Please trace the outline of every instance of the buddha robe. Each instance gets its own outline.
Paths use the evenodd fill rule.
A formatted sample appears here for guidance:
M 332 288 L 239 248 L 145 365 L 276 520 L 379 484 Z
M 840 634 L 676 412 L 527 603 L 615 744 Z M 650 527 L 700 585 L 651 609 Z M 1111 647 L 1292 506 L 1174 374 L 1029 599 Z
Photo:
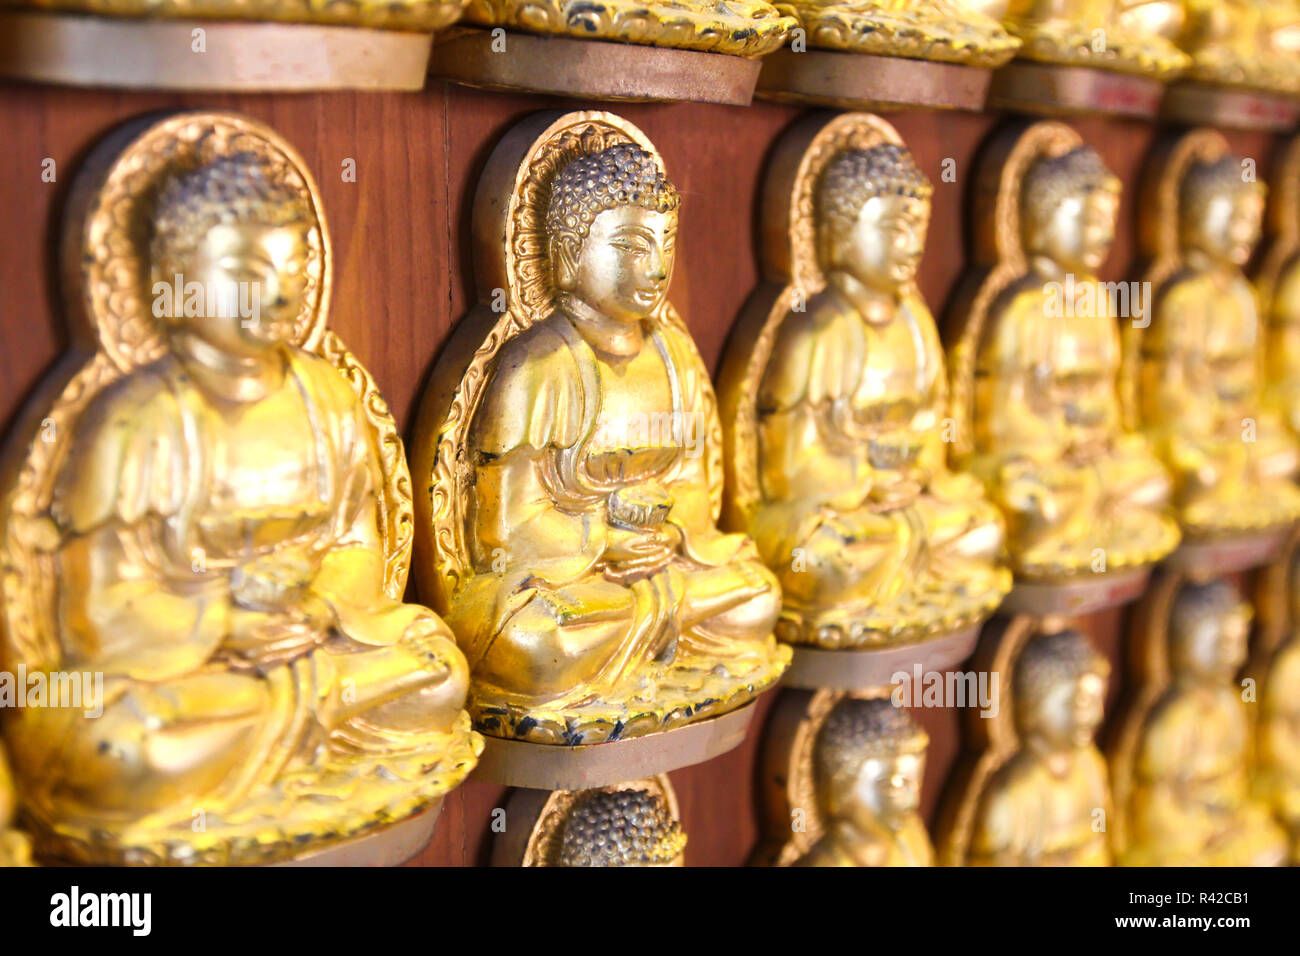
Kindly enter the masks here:
M 1121 431 L 1116 381 L 1120 363 L 1120 339 L 1104 293 L 1093 281 L 1095 309 L 1051 299 L 1040 276 L 1031 276 L 1014 283 L 994 301 L 977 358 L 974 426 L 975 454 L 970 466 L 1007 517 L 1010 549 L 1016 570 L 1030 578 L 1095 570 L 1097 549 L 1103 549 L 1107 571 L 1147 564 L 1164 556 L 1178 543 L 1177 527 L 1163 512 L 1170 490 L 1169 477 L 1141 437 Z
M 714 521 L 717 420 L 709 377 L 687 333 L 666 321 L 646 320 L 642 345 L 636 355 L 620 357 L 596 351 L 566 314 L 558 312 L 503 345 L 471 429 L 476 472 L 470 544 L 475 574 L 454 596 L 448 618 L 469 660 L 477 698 L 519 704 L 605 700 L 646 687 L 646 665 L 702 658 L 734 672 L 772 655 L 772 628 L 780 601 L 779 588 L 744 535 L 719 533 Z
M 760 386 L 758 405 L 762 502 L 749 527 L 767 564 L 778 571 L 787 606 L 815 626 L 822 615 L 854 616 L 881 605 L 906 605 L 927 589 L 942 590 L 945 582 L 975 598 L 990 597 L 994 606 L 1007 588 L 995 563 L 1001 552 L 1004 524 L 973 478 L 947 471 L 942 433 L 946 396 L 943 355 L 932 317 L 918 295 L 902 296 L 887 321 L 869 321 L 831 288 L 813 297 L 804 312 L 790 312 L 783 320 Z
M 227 823 L 263 819 L 292 830 L 299 816 L 361 820 L 416 794 L 447 744 L 468 688 L 466 667 L 445 626 L 431 611 L 388 598 L 383 591 L 384 555 L 379 538 L 379 455 L 360 401 L 336 368 L 315 354 L 286 348 L 284 380 L 261 400 L 235 404 L 208 397 L 172 353 L 107 386 L 82 413 L 53 497 L 51 515 L 58 529 L 56 612 L 62 669 L 104 673 L 103 715 L 89 720 L 77 708 L 27 710 L 11 738 L 29 802 L 57 828 L 82 838 L 102 827 L 125 842 L 149 841 L 171 824 L 188 829 L 196 807 L 204 809 L 209 834 Z M 352 793 L 373 780 L 372 806 Z M 64 741 L 54 760 L 47 760 L 49 739 Z
M 1284 861 L 1288 850 L 1284 833 L 1272 820 L 1265 805 L 1250 798 L 1247 773 L 1249 727 L 1238 687 L 1181 686 L 1175 683 L 1154 706 L 1142 730 L 1135 766 L 1129 820 L 1129 847 L 1125 865 L 1205 865 L 1232 866 L 1277 865 Z
M 1108 866 L 1112 861 L 1103 817 L 1110 809 L 1108 777 L 1104 759 L 1094 746 L 1075 749 L 1062 772 L 1057 772 L 1039 755 L 1023 748 L 994 774 L 980 797 L 968 855 L 968 865 L 999 866 Z
M 1293 636 L 1278 648 L 1269 667 L 1261 692 L 1257 758 L 1258 793 L 1272 806 L 1275 816 L 1289 832 L 1291 845 L 1290 860 L 1293 865 L 1300 863 L 1300 704 L 1295 690 L 1300 687 L 1300 640 Z

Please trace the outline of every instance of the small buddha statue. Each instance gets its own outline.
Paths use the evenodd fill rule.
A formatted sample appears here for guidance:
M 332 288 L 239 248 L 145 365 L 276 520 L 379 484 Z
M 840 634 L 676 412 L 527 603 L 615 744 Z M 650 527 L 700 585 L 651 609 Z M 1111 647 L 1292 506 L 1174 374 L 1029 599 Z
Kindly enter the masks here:
M 782 318 L 757 392 L 758 474 L 762 499 L 745 518 L 764 560 L 779 576 L 785 598 L 781 637 L 831 648 L 894 645 L 977 623 L 997 606 L 1010 587 L 1010 575 L 1001 564 L 1004 523 L 973 477 L 947 469 L 943 430 L 947 414 L 947 385 L 943 353 L 935 323 L 914 282 L 929 225 L 931 185 L 904 146 L 886 143 L 866 149 L 846 149 L 830 160 L 815 187 L 813 217 L 825 286 Z
M 560 845 L 558 865 L 568 867 L 684 867 L 684 851 L 688 838 L 660 795 L 641 789 L 592 790 L 577 802 L 565 821 Z
M 812 0 L 780 0 L 775 5 L 780 12 L 797 19 L 812 47 L 875 55 L 903 57 L 988 67 L 1000 65 L 1013 55 L 1019 44 L 998 21 L 1006 0 L 975 2 L 971 0 Z
M 1111 805 L 1106 762 L 1093 741 L 1101 720 L 1110 665 L 1078 631 L 1066 630 L 1031 637 L 1015 662 L 1011 685 L 1018 749 L 993 775 L 979 797 L 970 843 L 968 865 L 999 866 L 1108 866 L 1112 860 L 1104 824 Z
M 679 195 L 651 152 L 633 143 L 618 143 L 573 157 L 555 172 L 539 217 L 554 310 L 504 342 L 488 371 L 464 452 L 474 473 L 466 533 L 469 569 L 448 601 L 448 619 L 471 663 L 475 720 L 487 733 L 546 743 L 594 743 L 649 733 L 737 708 L 778 679 L 790 654 L 771 636 L 781 600 L 779 586 L 745 535 L 720 533 L 716 525 L 720 475 L 713 452 L 718 423 L 709 376 L 689 335 L 666 301 L 676 251 Z
M 1275 817 L 1288 832 L 1290 844 L 1289 863 L 1300 866 L 1300 696 L 1295 692 L 1300 686 L 1300 561 L 1293 560 L 1290 567 L 1289 593 L 1292 630 L 1273 650 L 1267 659 L 1259 694 L 1259 711 L 1255 751 L 1255 781 L 1257 794 L 1271 806 Z
M 26 836 L 13 827 L 13 823 L 17 804 L 17 798 L 8 764 L 2 752 L 0 752 L 0 867 L 13 867 L 29 865 L 31 861 L 30 846 Z
M 1150 0 L 1136 3 L 1131 0 L 1011 0 L 1002 21 L 1008 30 L 1022 41 L 1019 57 L 1062 65 L 1083 66 L 1167 78 L 1180 72 L 1187 64 L 1187 58 L 1171 41 L 1176 28 L 1168 21 L 1182 17 L 1170 9 L 1169 0 Z
M 1244 175 L 1241 158 L 1227 153 L 1215 160 L 1193 160 L 1178 189 L 1178 267 L 1153 288 L 1154 313 L 1142 334 L 1137 366 L 1136 417 L 1174 480 L 1174 500 L 1185 537 L 1191 539 L 1250 533 L 1292 524 L 1300 514 L 1300 493 L 1292 482 L 1299 461 L 1296 442 L 1262 400 L 1261 327 L 1254 290 L 1241 271 L 1259 238 L 1265 191 L 1263 185 Z
M 1132 790 L 1127 807 L 1117 808 L 1127 814 L 1128 846 L 1121 862 L 1127 865 L 1188 865 L 1243 866 L 1280 865 L 1288 853 L 1286 834 L 1271 818 L 1268 805 L 1250 796 L 1248 774 L 1250 724 L 1236 676 L 1245 661 L 1252 612 L 1226 581 L 1184 585 L 1173 602 L 1168 626 L 1169 684 L 1144 717 L 1133 756 Z
M 1142 437 L 1122 429 L 1117 385 L 1121 356 L 1119 332 L 1110 297 L 1096 278 L 1113 239 L 1121 185 L 1090 147 L 1080 145 L 1062 153 L 1032 160 L 1020 186 L 1020 241 L 1028 271 L 995 295 L 976 352 L 972 457 L 966 466 L 981 478 L 1006 517 L 1012 566 L 1025 579 L 1058 579 L 1095 571 L 1098 548 L 1104 553 L 1107 572 L 1153 564 L 1178 544 L 1178 527 L 1166 513 L 1171 488 L 1167 474 Z
M 932 866 L 933 848 L 918 810 L 928 737 L 903 708 L 896 707 L 888 697 L 864 699 L 847 697 L 834 707 L 817 735 L 813 757 L 815 787 L 824 834 L 794 866 Z
M 53 601 L 51 644 L 58 652 L 47 669 L 103 673 L 102 715 L 93 719 L 70 707 L 25 709 L 6 727 L 25 804 L 57 855 L 98 862 L 269 862 L 318 849 L 420 812 L 468 772 L 476 753 L 463 708 L 469 670 L 446 625 L 431 611 L 386 595 L 379 497 L 384 492 L 375 427 L 344 373 L 324 356 L 292 343 L 305 300 L 309 231 L 317 221 L 304 187 L 285 184 L 260 152 L 248 149 L 162 174 L 155 201 L 140 199 L 149 216 L 145 274 L 158 284 L 204 290 L 153 303 L 165 330 L 161 355 L 107 382 L 76 416 L 48 510 Z M 246 316 L 225 291 L 256 290 L 259 307 Z

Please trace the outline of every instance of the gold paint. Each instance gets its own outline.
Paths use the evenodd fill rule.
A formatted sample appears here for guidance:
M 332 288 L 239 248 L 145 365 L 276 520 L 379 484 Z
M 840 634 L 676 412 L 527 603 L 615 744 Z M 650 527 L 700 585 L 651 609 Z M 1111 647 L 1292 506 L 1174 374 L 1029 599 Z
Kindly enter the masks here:
M 1150 283 L 1148 329 L 1129 322 L 1124 328 L 1125 371 L 1122 382 L 1126 418 L 1144 432 L 1173 477 L 1175 505 L 1184 536 L 1191 541 L 1253 533 L 1289 525 L 1300 516 L 1300 493 L 1292 482 L 1300 453 L 1278 414 L 1263 402 L 1262 332 L 1256 293 L 1241 271 L 1259 238 L 1265 191 L 1218 132 L 1202 128 L 1183 135 L 1151 169 L 1142 199 L 1142 240 L 1152 264 L 1143 278 Z
M 1020 44 L 998 21 L 996 10 L 992 16 L 963 0 L 933 0 L 927 3 L 916 0 L 790 0 L 775 4 L 779 12 L 795 18 L 806 33 L 806 43 L 811 47 L 865 54 L 902 57 L 963 64 L 976 67 L 996 67 L 1012 57 Z
M 0 751 L 0 867 L 11 867 L 31 865 L 30 844 L 26 836 L 12 826 L 17 804 L 17 797 L 8 763 L 2 751 Z
M 1171 79 L 1186 68 L 1189 59 L 1171 42 L 1180 13 L 1171 0 L 1144 2 L 1132 0 L 1011 0 L 1002 21 L 1008 30 L 1022 41 L 1018 57 L 1051 64 L 1090 67 L 1149 76 L 1163 80 Z
M 643 3 L 632 0 L 469 0 L 464 22 L 484 27 L 498 27 L 545 35 L 562 35 L 594 40 L 640 44 L 758 58 L 783 46 L 797 22 L 779 13 L 767 0 L 652 0 Z
M 12 669 L 103 673 L 102 717 L 86 717 L 83 707 L 28 707 L 10 712 L 5 726 L 21 796 L 42 852 L 65 860 L 120 863 L 256 863 L 280 860 L 368 833 L 423 811 L 466 776 L 482 747 L 463 710 L 468 671 L 443 622 L 423 607 L 403 603 L 413 528 L 410 480 L 395 424 L 371 377 L 327 326 L 331 254 L 319 194 L 300 157 L 270 129 L 234 115 L 196 111 L 134 127 L 107 140 L 82 174 L 65 247 L 69 300 L 84 307 L 92 351 L 69 356 L 68 368 L 31 409 L 35 425 L 12 436 L 3 519 L 4 660 Z M 214 295 L 229 282 L 260 291 L 260 308 L 245 314 Z M 201 293 L 169 307 L 159 291 L 178 276 Z
M 1294 94 L 1300 91 L 1300 78 L 1295 69 L 1295 56 L 1300 50 L 1300 4 L 1292 0 L 1185 0 L 1186 20 L 1177 42 L 1192 59 L 1186 77 L 1212 84 Z
M 1150 593 L 1133 643 L 1137 693 L 1123 720 L 1111 756 L 1116 814 L 1111 834 L 1117 861 L 1125 865 L 1278 865 L 1287 859 L 1287 836 L 1271 818 L 1268 804 L 1251 796 L 1248 775 L 1251 746 L 1251 726 L 1243 687 L 1235 678 L 1245 661 L 1252 611 L 1225 580 L 1196 585 L 1168 573 Z
M 1112 862 L 1106 829 L 1112 811 L 1106 764 L 1093 739 L 1101 720 L 1110 664 L 1075 630 L 1049 630 L 1056 622 L 1037 624 L 1029 617 L 1016 617 L 983 648 L 990 674 L 998 675 L 997 712 L 986 716 L 971 708 L 970 730 L 976 744 L 975 752 L 955 772 L 938 829 L 939 860 L 943 865 L 1024 866 L 1107 866 Z
M 958 301 L 964 328 L 952 354 L 955 461 L 981 478 L 1007 519 L 1013 569 L 1026 580 L 1061 581 L 1141 567 L 1163 558 L 1178 544 L 1178 529 L 1166 512 L 1170 479 L 1143 439 L 1122 426 L 1117 386 L 1121 360 L 1120 338 L 1110 298 L 1096 278 L 1113 238 L 1121 185 L 1072 129 L 1062 124 L 1042 121 L 1028 128 L 995 155 L 975 202 L 977 272 L 969 295 Z
M 448 618 L 472 666 L 471 713 L 484 733 L 550 744 L 597 743 L 665 730 L 734 710 L 777 680 L 791 656 L 770 634 L 780 606 L 780 588 L 746 536 L 717 531 L 722 494 L 721 431 L 708 371 L 667 296 L 677 248 L 677 195 L 651 142 L 631 124 L 607 112 L 581 112 L 525 124 L 503 139 L 485 172 L 476 202 L 475 255 L 481 305 L 458 325 L 426 393 L 413 449 L 417 481 L 430 492 L 417 500 L 420 586 Z
M 548 796 L 528 838 L 521 866 L 684 867 L 687 835 L 682 831 L 676 794 L 666 773 L 656 776 L 596 789 L 577 791 L 555 791 Z
M 720 386 L 728 439 L 728 527 L 747 531 L 781 582 L 785 599 L 778 635 L 784 640 L 830 648 L 867 648 L 911 643 L 976 625 L 995 609 L 1010 587 L 1010 575 L 1000 563 L 1004 523 L 972 477 L 948 470 L 943 433 L 948 413 L 944 356 L 934 321 L 914 282 L 929 222 L 931 187 L 891 126 L 875 115 L 849 114 L 827 122 L 816 120 L 794 132 L 773 166 L 765 212 L 772 280 L 756 292 L 729 345 Z
M 459 20 L 468 0 L 291 0 L 127 0 L 0 0 L 0 7 L 92 14 L 113 17 L 188 20 L 230 20 L 328 24 L 431 33 L 444 28 Z

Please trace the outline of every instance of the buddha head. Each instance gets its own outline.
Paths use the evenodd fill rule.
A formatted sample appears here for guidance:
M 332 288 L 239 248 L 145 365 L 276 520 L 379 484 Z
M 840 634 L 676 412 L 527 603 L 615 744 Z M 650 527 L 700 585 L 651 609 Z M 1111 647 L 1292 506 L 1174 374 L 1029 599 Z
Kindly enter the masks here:
M 673 269 L 680 197 L 649 151 L 635 145 L 624 143 L 581 156 L 568 164 L 554 178 L 545 224 L 555 288 L 611 320 L 631 324 L 650 316 L 665 300 Z
M 846 150 L 833 158 L 822 173 L 816 193 L 815 215 L 819 260 L 824 270 L 831 274 L 842 271 L 870 289 L 891 293 L 915 279 L 923 251 L 930 217 L 930 199 L 933 188 L 905 147 L 889 143 L 862 150 Z
M 844 820 L 860 827 L 897 824 L 918 810 L 928 737 L 907 712 L 887 698 L 846 698 L 834 707 L 817 735 L 813 758 L 818 799 L 828 821 Z
M 1220 683 L 1233 680 L 1246 659 L 1249 634 L 1253 612 L 1249 605 L 1241 600 L 1235 588 L 1226 581 L 1217 580 L 1206 583 L 1184 585 L 1176 597 L 1171 610 L 1168 635 L 1170 667 L 1174 676 L 1210 683 Z
M 1035 635 L 1025 646 L 1016 662 L 1013 678 L 1016 726 L 1022 741 L 1032 749 L 1050 752 L 1066 751 L 1090 746 L 1102 718 L 1110 663 L 1093 648 L 1082 634 L 1071 629 L 1059 632 Z
M 657 867 L 682 866 L 686 837 L 662 796 L 645 789 L 592 790 L 579 799 L 565 822 L 559 854 L 559 865 L 574 867 L 652 866 Z
M 1078 146 L 1058 156 L 1044 157 L 1031 164 L 1024 177 L 1021 188 L 1021 227 L 1023 247 L 1028 255 L 1048 259 L 1064 272 L 1094 273 L 1103 265 L 1115 235 L 1115 225 L 1121 191 L 1120 180 L 1108 170 L 1095 150 L 1087 146 Z
M 155 207 L 150 255 L 155 316 L 222 353 L 253 357 L 281 344 L 293 330 L 302 306 L 311 212 L 303 195 L 279 181 L 275 173 L 254 153 L 244 152 L 224 156 L 169 180 L 161 187 Z
M 1240 267 L 1248 261 L 1260 236 L 1266 191 L 1263 184 L 1246 175 L 1242 159 L 1229 153 L 1215 162 L 1194 162 L 1181 183 L 1179 199 L 1179 222 L 1180 240 L 1185 253 L 1199 253 L 1215 264 Z

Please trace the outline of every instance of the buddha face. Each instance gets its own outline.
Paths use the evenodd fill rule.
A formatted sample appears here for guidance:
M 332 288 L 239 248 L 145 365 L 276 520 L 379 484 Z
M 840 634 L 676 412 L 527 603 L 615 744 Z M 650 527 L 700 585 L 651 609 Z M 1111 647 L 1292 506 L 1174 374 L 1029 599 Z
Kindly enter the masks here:
M 872 756 L 864 760 L 849 792 L 843 795 L 839 802 L 850 809 L 849 817 L 862 818 L 861 823 L 899 820 L 916 811 L 919 805 L 920 787 L 924 772 L 924 752 L 905 752 L 900 754 Z
M 202 342 L 226 354 L 252 357 L 278 347 L 288 338 L 300 313 L 305 285 L 305 267 L 308 250 L 306 230 L 299 226 L 270 226 L 253 223 L 219 224 L 206 231 L 189 256 L 174 269 L 184 283 L 187 305 L 192 301 L 199 304 L 198 309 L 175 307 L 176 322 Z M 201 294 L 191 300 L 190 289 Z M 172 282 L 172 276 L 164 276 L 161 281 Z
M 1043 255 L 1068 271 L 1095 273 L 1104 263 L 1115 235 L 1115 225 L 1120 193 L 1111 188 L 1097 187 L 1066 196 L 1026 237 L 1026 245 L 1031 253 Z
M 852 228 L 832 250 L 834 264 L 867 287 L 884 291 L 892 291 L 913 280 L 917 272 L 925 244 L 931 205 L 926 199 L 895 194 L 872 196 L 864 203 Z
M 1075 678 L 1055 681 L 1041 699 L 1035 702 L 1033 726 L 1027 729 L 1029 734 L 1036 737 L 1051 749 L 1072 749 L 1091 746 L 1096 730 L 1102 721 L 1107 678 L 1100 673 L 1088 671 Z
M 607 318 L 631 325 L 649 316 L 664 302 L 670 282 L 674 263 L 677 226 L 677 213 L 647 210 L 638 206 L 625 205 L 603 211 L 596 217 L 576 256 L 571 248 L 565 249 L 556 257 L 556 284 Z
M 1174 634 L 1173 666 L 1179 671 L 1216 681 L 1231 680 L 1241 668 L 1247 656 L 1250 621 L 1250 616 L 1246 606 L 1239 604 L 1231 608 L 1199 616 L 1193 623 L 1183 625 L 1188 633 Z
M 1239 188 L 1228 190 L 1218 190 L 1201 207 L 1201 214 L 1185 225 L 1185 242 L 1189 248 L 1203 253 L 1214 262 L 1239 267 L 1244 266 L 1249 259 L 1260 236 L 1265 200 L 1261 190 Z

